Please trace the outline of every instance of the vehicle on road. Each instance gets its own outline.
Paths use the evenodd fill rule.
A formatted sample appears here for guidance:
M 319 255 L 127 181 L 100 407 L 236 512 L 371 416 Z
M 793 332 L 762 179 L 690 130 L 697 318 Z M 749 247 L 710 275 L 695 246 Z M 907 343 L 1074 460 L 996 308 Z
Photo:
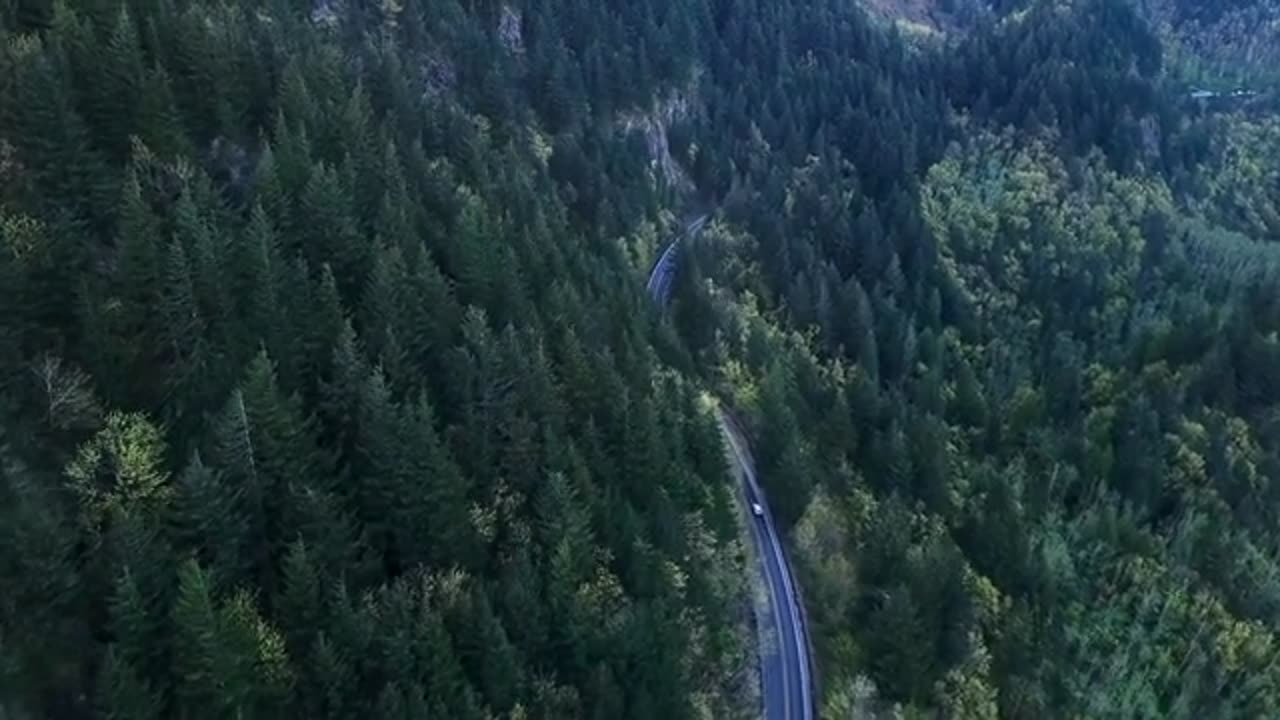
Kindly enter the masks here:
M 751 507 L 752 513 L 757 517 L 763 517 L 764 513 L 762 506 L 758 503 L 752 502 Z

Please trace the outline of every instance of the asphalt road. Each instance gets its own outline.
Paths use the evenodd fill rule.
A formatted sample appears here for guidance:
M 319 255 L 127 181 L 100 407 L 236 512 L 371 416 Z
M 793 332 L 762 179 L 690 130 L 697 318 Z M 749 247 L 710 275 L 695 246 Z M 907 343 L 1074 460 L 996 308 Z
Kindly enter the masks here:
M 723 409 L 718 409 L 718 418 L 749 508 L 760 507 L 761 514 L 750 513 L 751 531 L 762 576 L 767 590 L 765 607 L 757 607 L 757 623 L 759 627 L 764 717 L 768 720 L 810 720 L 814 717 L 810 663 L 807 635 L 791 571 L 766 498 L 758 483 L 754 464 L 749 448 L 737 426 Z
M 676 256 L 679 244 L 683 238 L 694 235 L 699 232 L 709 219 L 709 214 L 702 214 L 687 224 L 682 234 L 668 244 L 654 266 L 650 273 L 646 288 L 649 296 L 663 308 L 669 300 L 676 268 Z
M 812 720 L 814 716 L 808 636 L 791 572 L 765 496 L 759 485 L 749 446 L 732 417 L 721 408 L 717 412 L 735 474 L 741 482 L 765 596 L 755 607 L 760 640 L 761 685 L 765 720 Z M 662 308 L 668 303 L 676 269 L 677 248 L 682 239 L 698 233 L 710 218 L 705 213 L 687 224 L 682 235 L 671 242 L 654 265 L 647 284 L 647 293 Z M 753 510 L 757 506 L 762 510 L 758 516 Z

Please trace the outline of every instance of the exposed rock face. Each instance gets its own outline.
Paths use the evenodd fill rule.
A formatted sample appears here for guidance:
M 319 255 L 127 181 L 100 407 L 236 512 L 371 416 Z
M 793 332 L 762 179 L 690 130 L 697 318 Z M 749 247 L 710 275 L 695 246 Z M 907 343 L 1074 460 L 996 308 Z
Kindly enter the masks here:
M 658 102 L 648 112 L 630 111 L 622 113 L 620 123 L 623 131 L 628 133 L 636 131 L 644 133 L 649 153 L 651 169 L 664 179 L 666 183 L 682 192 L 694 190 L 693 183 L 671 154 L 668 136 L 668 131 L 672 124 L 688 116 L 690 109 L 689 99 L 682 93 L 674 92 Z
M 436 97 L 453 89 L 457 80 L 457 73 L 454 64 L 440 53 L 434 53 L 425 57 L 422 62 L 423 94 L 427 97 Z
M 986 0 L 863 0 L 863 4 L 872 15 L 890 21 L 945 34 L 967 29 L 982 18 L 991 14 L 991 3 Z
M 509 5 L 503 5 L 499 21 L 498 33 L 500 42 L 510 53 L 524 53 L 524 43 L 522 33 L 522 14 L 516 9 Z
M 336 27 L 339 23 L 342 7 L 341 0 L 316 0 L 312 6 L 310 17 L 313 24 L 324 27 Z

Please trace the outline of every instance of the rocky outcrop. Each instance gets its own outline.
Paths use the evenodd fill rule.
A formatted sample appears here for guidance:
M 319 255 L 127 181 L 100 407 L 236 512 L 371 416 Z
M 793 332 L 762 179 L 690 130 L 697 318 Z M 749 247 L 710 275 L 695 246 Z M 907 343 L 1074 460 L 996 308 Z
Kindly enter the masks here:
M 499 41 L 507 51 L 517 55 L 523 53 L 525 48 L 522 30 L 522 15 L 519 10 L 509 5 L 503 5 L 499 19 L 498 32 Z
M 692 192 L 695 186 L 671 153 L 669 139 L 669 129 L 676 122 L 689 116 L 691 104 L 687 94 L 682 92 L 672 92 L 647 111 L 632 110 L 621 113 L 620 124 L 623 133 L 638 132 L 643 133 L 649 153 L 651 170 L 679 192 Z
M 1148 20 L 1164 41 L 1167 56 L 1174 61 L 1187 60 L 1200 72 L 1237 79 L 1263 76 L 1278 77 L 1280 64 L 1280 0 L 1133 0 L 1136 7 Z M 944 34 L 963 32 L 994 13 L 1005 12 L 1027 4 L 992 0 L 859 0 L 871 15 L 908 28 Z
M 991 14 L 991 3 L 986 0 L 863 0 L 863 5 L 871 15 L 913 29 L 919 29 L 944 34 L 967 30 L 983 18 Z

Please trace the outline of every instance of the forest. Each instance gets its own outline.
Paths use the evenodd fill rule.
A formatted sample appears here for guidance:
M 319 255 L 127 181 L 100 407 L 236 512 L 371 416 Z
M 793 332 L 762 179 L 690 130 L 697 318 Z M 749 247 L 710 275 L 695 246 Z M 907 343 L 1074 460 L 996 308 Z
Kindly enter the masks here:
M 1239 1 L 1212 18 L 1186 3 L 1056 0 L 984 3 L 964 28 L 942 36 L 910 32 L 848 0 L 75 0 L 3 0 L 0 9 L 0 718 L 747 718 L 761 713 L 747 515 L 727 466 L 712 396 L 742 419 L 803 591 L 823 719 L 1260 718 L 1280 716 L 1280 212 L 1280 92 L 1262 57 L 1198 55 L 1191 29 L 1275 16 L 1272 3 Z M 672 305 L 664 314 L 644 294 L 647 270 L 687 219 L 708 211 L 713 221 L 679 248 Z M 1208 74 L 1246 81 L 1256 94 L 1232 103 L 1190 102 L 1185 89 Z

